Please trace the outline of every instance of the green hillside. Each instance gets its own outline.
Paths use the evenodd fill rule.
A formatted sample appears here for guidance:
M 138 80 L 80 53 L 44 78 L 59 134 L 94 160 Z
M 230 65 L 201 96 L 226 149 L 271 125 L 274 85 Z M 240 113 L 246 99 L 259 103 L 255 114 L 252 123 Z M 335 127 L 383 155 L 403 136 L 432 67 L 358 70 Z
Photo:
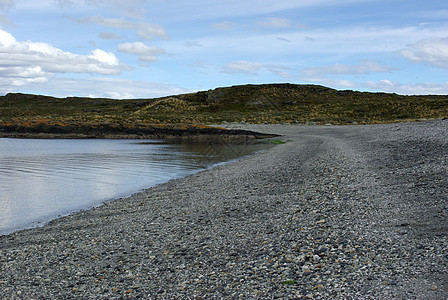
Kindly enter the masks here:
M 54 123 L 92 123 L 125 124 L 168 123 L 213 124 L 225 122 L 278 123 L 348 124 L 357 123 L 361 124 L 385 122 L 391 122 L 448 117 L 448 96 L 407 96 L 385 93 L 375 93 L 351 91 L 341 91 L 316 85 L 276 84 L 267 84 L 263 85 L 243 85 L 153 99 L 116 100 L 69 97 L 63 98 L 22 94 L 10 94 L 0 97 L 0 122 L 21 123 L 29 121 L 44 120 Z

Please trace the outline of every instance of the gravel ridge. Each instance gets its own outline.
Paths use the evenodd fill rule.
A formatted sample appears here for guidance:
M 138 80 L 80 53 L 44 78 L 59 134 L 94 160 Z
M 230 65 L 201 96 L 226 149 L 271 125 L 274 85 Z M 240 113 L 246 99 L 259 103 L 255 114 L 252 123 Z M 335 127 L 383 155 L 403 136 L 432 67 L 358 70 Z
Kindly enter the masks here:
M 137 299 L 141 298 L 156 299 L 246 299 L 303 298 L 320 299 L 448 299 L 448 120 L 436 120 L 424 122 L 372 125 L 342 126 L 267 125 L 227 125 L 232 127 L 282 135 L 288 142 L 266 151 L 146 190 L 133 196 L 108 203 L 100 207 L 55 220 L 43 227 L 26 230 L 0 237 L 0 299 Z

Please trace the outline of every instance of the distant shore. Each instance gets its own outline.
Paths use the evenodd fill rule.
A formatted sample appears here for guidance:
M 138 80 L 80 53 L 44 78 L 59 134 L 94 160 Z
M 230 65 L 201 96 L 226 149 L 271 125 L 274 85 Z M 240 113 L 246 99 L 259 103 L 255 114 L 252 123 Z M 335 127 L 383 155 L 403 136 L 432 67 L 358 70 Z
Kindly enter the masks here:
M 219 127 L 206 126 L 202 125 L 178 124 L 157 124 L 131 125 L 125 126 L 117 124 L 113 125 L 109 124 L 94 124 L 90 125 L 82 124 L 54 124 L 42 123 L 20 124 L 2 124 L 0 121 L 0 138 L 25 138 L 48 139 L 89 139 L 93 138 L 100 139 L 165 139 L 228 140 L 247 140 L 274 137 L 275 135 L 240 129 L 227 129 Z
M 370 298 L 393 299 L 446 299 L 448 295 L 448 259 L 445 252 L 448 247 L 448 188 L 446 180 L 448 176 L 448 120 L 426 122 L 352 126 L 251 125 L 229 124 L 232 130 L 246 130 L 280 135 L 285 143 L 263 152 L 146 190 L 127 198 L 117 200 L 97 208 L 52 221 L 44 227 L 21 231 L 0 238 L 0 298 L 96 298 L 107 299 L 130 298 L 270 298 L 365 299 Z

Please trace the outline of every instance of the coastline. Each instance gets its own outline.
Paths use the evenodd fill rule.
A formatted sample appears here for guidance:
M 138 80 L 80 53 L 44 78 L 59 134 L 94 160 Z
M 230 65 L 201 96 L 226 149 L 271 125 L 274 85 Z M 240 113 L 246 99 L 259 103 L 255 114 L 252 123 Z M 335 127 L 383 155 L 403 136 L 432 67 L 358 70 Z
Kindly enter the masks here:
M 274 135 L 261 135 L 244 133 L 242 134 L 226 134 L 222 133 L 218 134 L 188 134 L 184 135 L 168 134 L 103 134 L 99 136 L 91 134 L 63 134 L 41 133 L 0 133 L 0 138 L 10 138 L 33 139 L 155 139 L 178 140 L 205 141 L 222 141 L 235 142 L 277 137 Z
M 117 124 L 104 123 L 98 124 L 80 124 L 76 123 L 66 124 L 51 123 L 43 120 L 31 122 L 14 124 L 15 123 L 0 122 L 0 138 L 18 138 L 41 139 L 170 139 L 193 140 L 208 140 L 235 141 L 261 139 L 275 137 L 275 135 L 266 134 L 258 132 L 241 129 L 228 129 L 221 127 L 215 127 L 202 125 L 180 124 L 135 124 L 126 126 Z
M 446 250 L 448 246 L 447 227 L 447 153 L 448 121 L 439 120 L 429 122 L 350 126 L 256 125 L 228 125 L 271 134 L 281 134 L 287 143 L 249 157 L 155 187 L 129 197 L 108 203 L 100 207 L 55 220 L 45 226 L 0 237 L 0 296 L 7 299 L 37 297 L 124 298 L 185 298 L 194 296 L 225 298 L 295 298 L 304 297 L 327 298 L 396 298 L 441 299 L 448 297 L 448 276 Z

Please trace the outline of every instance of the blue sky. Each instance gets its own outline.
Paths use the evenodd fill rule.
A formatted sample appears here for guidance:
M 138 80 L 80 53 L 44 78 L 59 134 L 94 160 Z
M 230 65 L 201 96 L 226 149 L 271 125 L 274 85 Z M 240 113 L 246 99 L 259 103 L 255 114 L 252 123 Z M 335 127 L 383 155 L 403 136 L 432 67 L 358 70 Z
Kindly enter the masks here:
M 163 0 L 0 0 L 0 94 L 11 92 L 35 93 L 61 97 L 80 96 L 119 98 L 149 98 L 211 89 L 230 85 L 285 82 L 303 84 L 317 84 L 339 89 L 393 92 L 401 94 L 448 94 L 448 2 L 444 0 L 413 1 L 405 0 L 244 0 L 193 0 L 185 1 Z

